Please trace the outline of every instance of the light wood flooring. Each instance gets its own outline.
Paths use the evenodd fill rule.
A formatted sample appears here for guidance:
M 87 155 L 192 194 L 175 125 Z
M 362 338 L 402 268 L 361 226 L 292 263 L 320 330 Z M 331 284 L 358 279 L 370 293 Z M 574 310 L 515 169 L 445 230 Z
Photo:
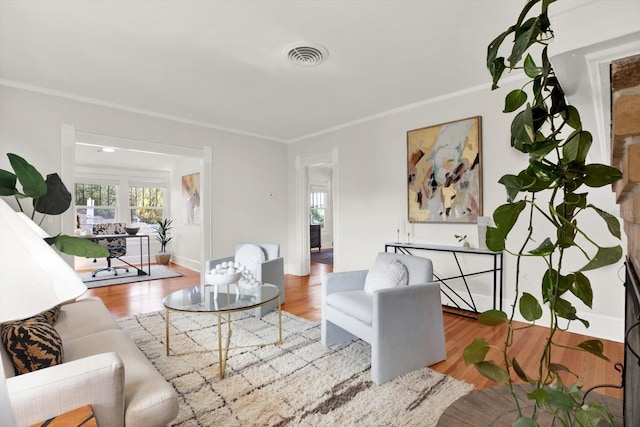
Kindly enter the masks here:
M 89 289 L 85 296 L 96 296 L 101 298 L 115 318 L 120 318 L 164 309 L 161 301 L 164 296 L 174 291 L 195 285 L 200 283 L 200 273 L 172 263 L 170 267 L 184 274 L 182 277 Z M 445 312 L 444 319 L 447 354 L 447 359 L 430 367 L 435 370 L 474 384 L 477 389 L 497 385 L 481 375 L 474 368 L 465 366 L 462 355 L 463 350 L 474 338 L 483 337 L 491 344 L 498 346 L 504 341 L 504 330 L 498 327 L 494 328 L 481 325 L 477 321 Z M 597 384 L 620 384 L 620 374 L 614 369 L 614 363 L 623 362 L 623 344 L 611 341 L 604 341 L 605 354 L 609 357 L 610 363 L 584 352 L 565 349 L 555 350 L 555 359 L 571 369 L 585 385 L 585 389 Z M 286 302 L 282 309 L 298 316 L 319 322 L 321 317 L 321 275 L 332 270 L 332 266 L 323 264 L 312 263 L 310 276 L 285 275 Z M 517 338 L 518 345 L 513 356 L 517 358 L 525 371 L 534 371 L 536 366 L 535 354 L 532 349 L 545 339 L 546 328 L 535 326 L 519 332 Z M 573 346 L 589 338 L 581 335 L 565 332 L 559 332 L 554 340 L 561 345 Z M 616 397 L 622 397 L 621 389 L 601 388 L 600 393 Z M 565 382 L 574 382 L 576 378 L 571 378 Z

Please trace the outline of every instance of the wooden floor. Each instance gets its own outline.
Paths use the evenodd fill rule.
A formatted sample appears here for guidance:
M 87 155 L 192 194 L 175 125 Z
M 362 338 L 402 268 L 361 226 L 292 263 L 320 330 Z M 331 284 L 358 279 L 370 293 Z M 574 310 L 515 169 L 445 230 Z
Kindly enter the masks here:
M 173 291 L 200 284 L 200 273 L 171 263 L 170 267 L 184 274 L 183 277 L 157 280 L 90 289 L 84 296 L 99 296 L 114 316 L 120 318 L 163 309 L 162 298 Z M 499 328 L 493 328 L 481 325 L 477 321 L 445 312 L 444 319 L 447 354 L 447 360 L 430 367 L 435 370 L 474 384 L 478 389 L 497 385 L 480 375 L 474 368 L 465 366 L 461 352 L 474 338 L 483 337 L 491 344 L 500 346 L 504 339 L 504 332 Z M 623 344 L 604 340 L 605 354 L 609 357 L 610 363 L 583 352 L 568 350 L 555 350 L 556 362 L 561 362 L 579 376 L 580 380 L 585 384 L 585 389 L 597 384 L 620 384 L 620 374 L 614 369 L 614 363 L 623 363 Z M 332 270 L 332 266 L 323 264 L 312 263 L 310 276 L 285 275 L 286 302 L 283 306 L 283 310 L 308 319 L 319 322 L 321 315 L 321 275 Z M 523 344 L 517 347 L 514 355 L 520 363 L 525 371 L 533 371 L 536 365 L 535 354 L 531 352 L 532 348 L 545 339 L 546 328 L 535 326 L 520 332 L 516 341 Z M 561 331 L 556 336 L 556 342 L 563 345 L 576 345 L 588 337 Z M 600 393 L 616 397 L 622 397 L 621 389 L 604 388 L 599 390 Z M 572 383 L 576 379 L 565 380 Z

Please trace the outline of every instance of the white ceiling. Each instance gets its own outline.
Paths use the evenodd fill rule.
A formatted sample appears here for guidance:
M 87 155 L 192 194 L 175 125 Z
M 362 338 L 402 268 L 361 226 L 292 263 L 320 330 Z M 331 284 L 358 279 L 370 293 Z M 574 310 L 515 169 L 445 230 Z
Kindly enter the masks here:
M 287 142 L 453 92 L 488 83 L 484 60 L 487 44 L 515 20 L 525 1 L 509 0 L 280 1 L 237 0 L 163 1 L 141 0 L 0 0 L 0 84 L 27 88 L 177 120 Z M 331 52 L 327 61 L 316 67 L 299 67 L 288 63 L 282 52 L 286 46 L 299 41 L 320 43 Z

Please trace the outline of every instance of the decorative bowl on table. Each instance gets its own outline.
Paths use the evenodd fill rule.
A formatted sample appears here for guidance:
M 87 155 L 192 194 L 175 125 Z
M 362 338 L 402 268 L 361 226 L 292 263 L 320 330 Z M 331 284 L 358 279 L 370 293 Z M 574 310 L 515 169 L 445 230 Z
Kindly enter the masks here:
M 125 230 L 127 234 L 131 235 L 135 235 L 138 233 L 139 229 L 139 227 L 125 227 Z

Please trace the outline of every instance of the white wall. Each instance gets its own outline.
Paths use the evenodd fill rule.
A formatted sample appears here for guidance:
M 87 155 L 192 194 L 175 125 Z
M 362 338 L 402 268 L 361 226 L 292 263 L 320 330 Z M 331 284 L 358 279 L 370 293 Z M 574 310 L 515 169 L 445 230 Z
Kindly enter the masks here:
M 489 217 L 495 208 L 506 201 L 504 188 L 496 182 L 503 174 L 517 172 L 526 166 L 527 159 L 510 148 L 509 128 L 512 117 L 502 113 L 504 95 L 521 84 L 513 80 L 498 91 L 492 93 L 488 86 L 466 91 L 378 118 L 307 139 L 289 146 L 288 181 L 295 182 L 295 159 L 327 153 L 334 149 L 339 151 L 339 178 L 334 184 L 339 190 L 337 203 L 341 207 L 335 218 L 338 230 L 334 270 L 339 271 L 369 268 L 378 251 L 384 251 L 384 243 L 397 241 L 398 222 L 406 224 L 407 213 L 406 154 L 406 131 L 414 129 L 478 115 L 482 116 L 482 137 L 483 201 L 484 215 Z M 630 10 L 621 11 L 617 2 L 584 2 L 585 7 L 574 10 L 562 10 L 554 19 L 556 33 L 565 35 L 553 51 L 557 54 L 637 32 L 637 19 L 630 17 Z M 623 337 L 624 290 L 620 271 L 622 263 L 588 273 L 594 290 L 594 303 L 591 311 L 577 301 L 578 314 L 590 321 L 591 327 L 587 330 L 578 322 L 572 323 L 571 331 L 620 341 Z M 477 247 L 477 231 L 475 225 L 448 224 L 416 224 L 405 229 L 412 230 L 411 242 L 450 245 L 459 245 L 453 234 L 468 234 L 473 245 Z M 526 273 L 520 289 L 540 296 L 539 281 L 545 266 L 528 260 L 525 264 Z M 618 210 L 610 186 L 590 191 L 590 202 L 617 216 Z M 508 310 L 514 292 L 515 274 L 515 257 L 506 256 L 504 309 Z M 435 271 L 442 275 L 456 274 L 454 259 L 431 253 Z M 472 291 L 479 302 L 487 304 L 491 290 L 489 278 L 478 278 Z M 590 109 L 583 119 L 584 128 L 596 133 L 592 103 L 577 107 Z M 586 230 L 603 229 L 602 219 L 590 215 L 582 224 Z M 295 249 L 294 227 L 290 221 L 290 261 L 295 264 L 299 252 Z M 606 230 L 596 236 L 603 245 L 627 244 L 608 236 Z M 567 260 L 566 264 L 577 269 L 584 264 L 584 258 L 577 256 Z M 479 263 L 475 259 L 461 257 L 463 268 L 473 268 Z M 525 224 L 518 223 L 512 234 L 515 239 L 524 236 Z M 543 227 L 535 237 L 541 242 L 550 232 Z M 295 216 L 295 203 L 289 202 L 290 217 Z M 295 188 L 290 186 L 290 197 L 295 198 Z M 407 241 L 404 232 L 400 240 Z M 590 21 L 594 25 L 582 25 Z
M 213 221 L 211 256 L 217 258 L 233 253 L 237 241 L 244 240 L 275 241 L 280 243 L 286 252 L 287 215 L 285 199 L 287 190 L 285 161 L 287 148 L 284 144 L 231 134 L 216 130 L 127 112 L 43 94 L 2 86 L 0 92 L 0 169 L 10 169 L 6 153 L 10 152 L 18 154 L 25 158 L 44 174 L 61 171 L 61 124 L 66 123 L 75 125 L 75 131 L 165 145 L 195 148 L 210 147 L 213 153 L 212 194 L 206 196 L 211 197 L 212 205 L 211 213 Z M 191 239 L 203 231 L 180 227 L 179 231 L 185 233 L 184 239 L 176 233 L 177 256 L 192 260 L 197 257 L 195 248 L 199 245 L 199 239 Z M 59 218 L 51 218 L 42 225 L 52 234 L 62 230 Z M 178 166 L 173 177 L 175 188 L 179 188 L 181 173 L 192 168 Z M 72 183 L 63 175 L 67 188 L 73 188 Z M 268 199 L 268 193 L 276 193 L 276 198 Z

